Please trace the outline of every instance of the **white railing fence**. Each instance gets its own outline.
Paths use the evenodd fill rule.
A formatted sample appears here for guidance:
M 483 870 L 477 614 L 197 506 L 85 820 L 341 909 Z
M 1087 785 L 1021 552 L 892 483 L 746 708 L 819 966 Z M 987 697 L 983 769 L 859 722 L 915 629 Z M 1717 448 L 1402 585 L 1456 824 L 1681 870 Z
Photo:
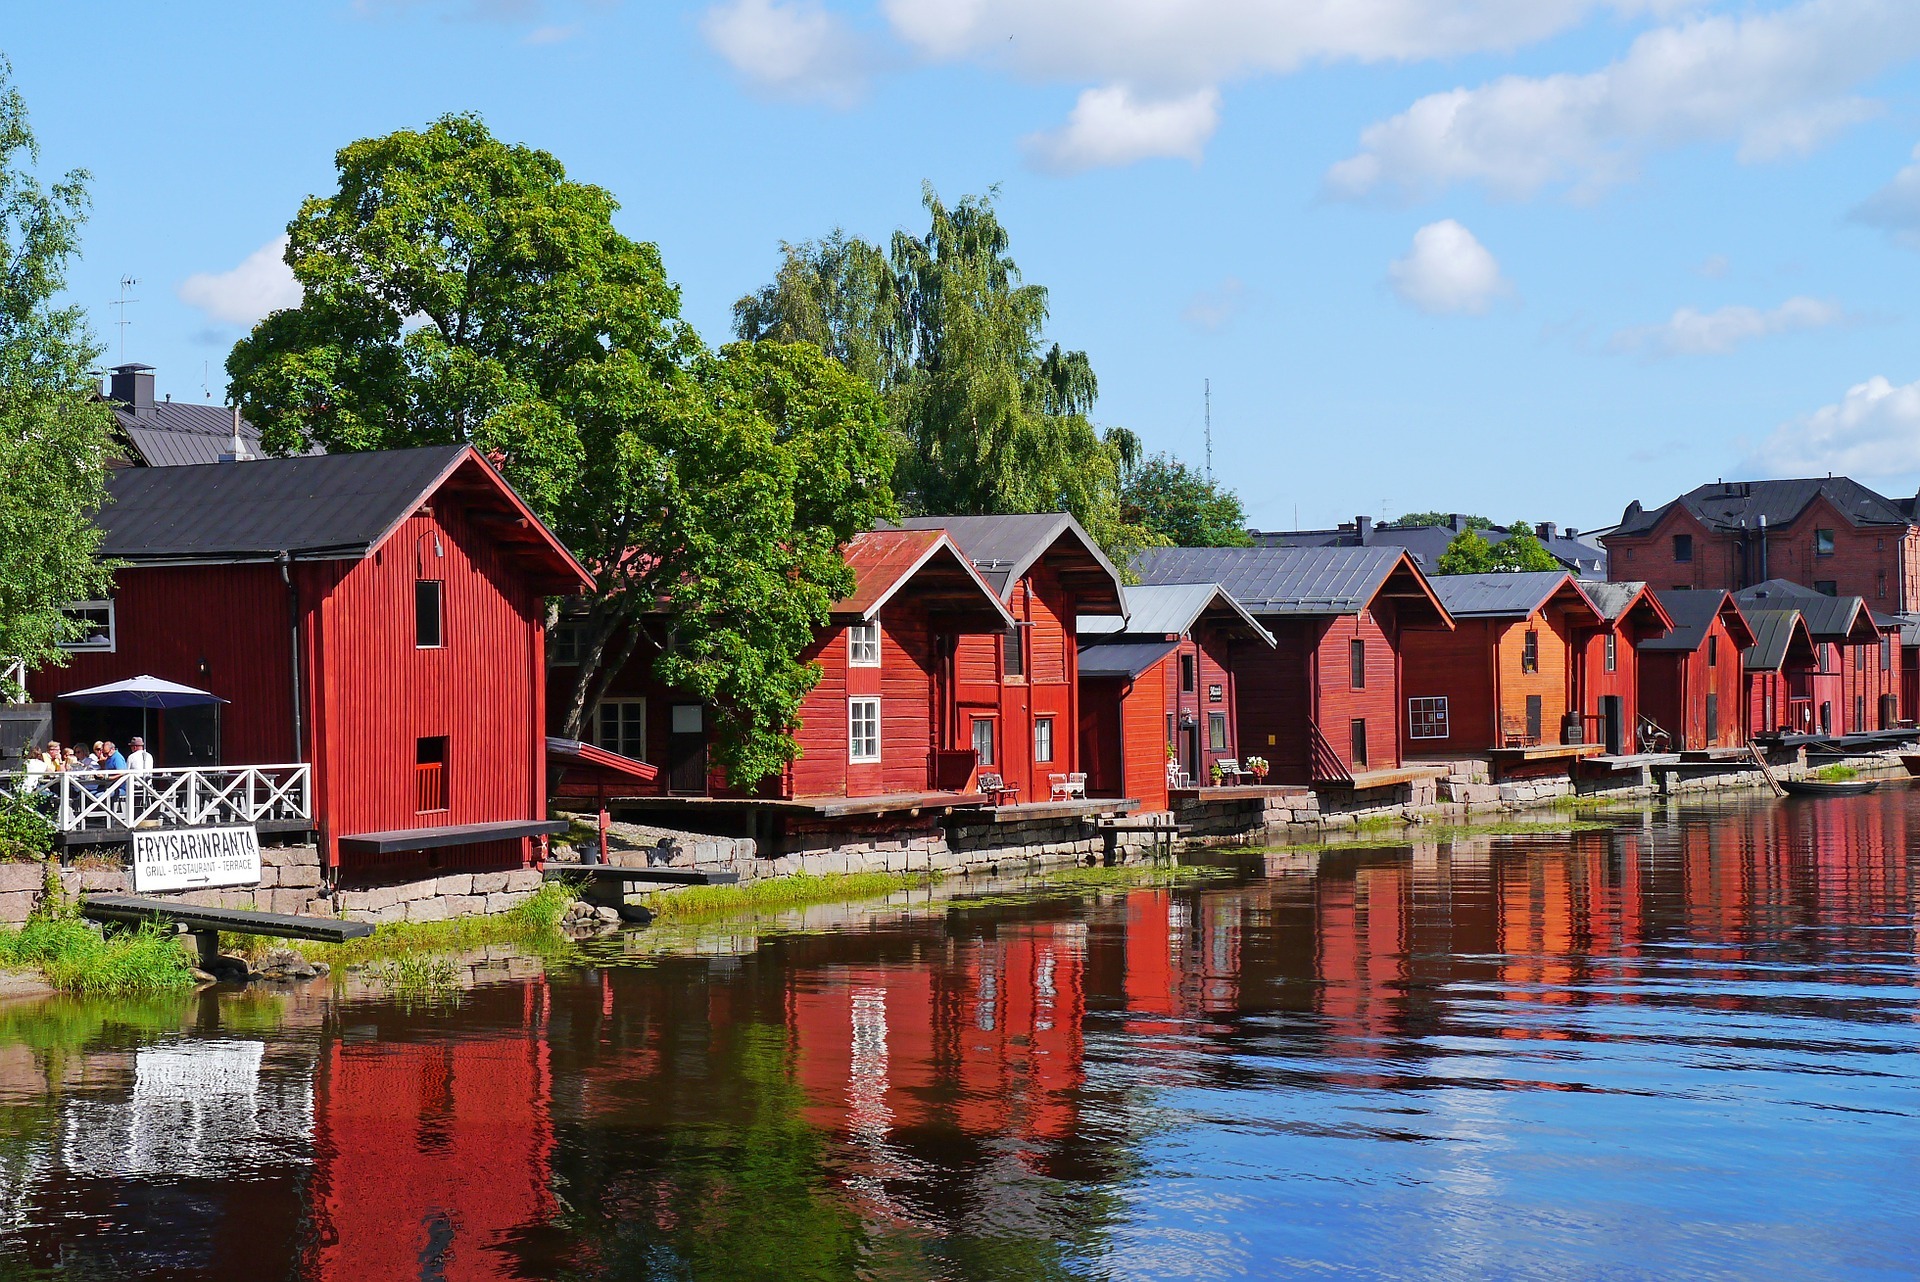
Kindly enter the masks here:
M 15 703 L 29 702 L 26 690 L 26 679 L 27 675 L 23 660 L 16 658 L 0 658 L 0 702 Z
M 0 777 L 0 786 L 25 794 L 44 797 L 49 817 L 59 832 L 152 827 L 186 827 L 312 820 L 310 765 L 304 764 L 270 765 L 180 768 L 137 772 L 63 772 L 52 774 L 15 773 Z

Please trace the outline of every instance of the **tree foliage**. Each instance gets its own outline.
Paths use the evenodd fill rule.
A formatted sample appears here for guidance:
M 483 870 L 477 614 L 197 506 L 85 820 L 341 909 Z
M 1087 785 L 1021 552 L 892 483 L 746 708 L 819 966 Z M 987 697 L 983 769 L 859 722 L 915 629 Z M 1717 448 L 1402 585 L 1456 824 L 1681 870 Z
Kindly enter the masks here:
M 947 206 L 929 186 L 922 193 L 930 224 L 925 235 L 897 232 L 886 250 L 837 230 L 822 240 L 783 246 L 783 261 L 773 282 L 736 303 L 736 330 L 743 340 L 810 341 L 833 355 L 881 394 L 900 460 L 895 483 L 904 505 L 920 514 L 984 514 L 1064 510 L 1073 513 L 1104 548 L 1123 555 L 1143 541 L 1144 532 L 1122 519 L 1120 495 L 1123 469 L 1139 457 L 1139 438 L 1121 428 L 1102 433 L 1089 421 L 1099 386 L 1087 354 L 1043 339 L 1049 304 L 1046 288 L 1023 281 L 990 195 Z
M 1445 527 L 1451 522 L 1453 514 L 1435 511 L 1405 513 L 1390 523 L 1396 528 Z M 1464 520 L 1464 529 L 1484 531 L 1495 528 L 1494 523 L 1486 517 L 1477 515 L 1465 515 Z
M 1159 453 L 1127 472 L 1122 493 L 1122 519 L 1177 547 L 1230 547 L 1251 545 L 1244 510 L 1236 494 L 1182 461 Z
M 566 732 L 579 736 L 612 677 L 644 642 L 658 647 L 657 675 L 711 702 L 720 764 L 744 787 L 792 760 L 792 716 L 819 672 L 800 657 L 833 600 L 851 587 L 838 545 L 893 511 L 887 479 L 894 459 L 873 392 L 809 346 L 743 343 L 712 354 L 683 319 L 656 247 L 614 230 L 615 199 L 602 188 L 571 181 L 552 154 L 496 140 L 476 117 L 455 114 L 427 127 L 356 142 L 337 153 L 338 192 L 306 200 L 290 225 L 286 259 L 303 291 L 302 305 L 267 317 L 228 359 L 234 391 L 271 450 L 368 450 L 468 441 L 495 460 L 509 481 L 590 570 L 582 664 L 564 712 Z
M 23 99 L 12 83 L 10 65 L 0 56 L 0 660 L 21 658 L 29 669 L 65 660 L 59 645 L 75 628 L 61 608 L 72 601 L 103 597 L 110 591 L 111 571 L 95 557 L 101 535 L 93 517 L 104 500 L 105 458 L 111 441 L 112 412 L 98 399 L 91 370 L 99 355 L 79 307 L 55 305 L 86 214 L 85 172 L 76 170 L 45 186 L 31 172 L 39 156 Z
M 1565 568 L 1546 549 L 1535 535 L 1531 524 L 1516 521 L 1498 542 L 1490 542 L 1478 529 L 1470 528 L 1455 536 L 1441 555 L 1437 571 L 1441 575 L 1482 573 L 1554 571 Z

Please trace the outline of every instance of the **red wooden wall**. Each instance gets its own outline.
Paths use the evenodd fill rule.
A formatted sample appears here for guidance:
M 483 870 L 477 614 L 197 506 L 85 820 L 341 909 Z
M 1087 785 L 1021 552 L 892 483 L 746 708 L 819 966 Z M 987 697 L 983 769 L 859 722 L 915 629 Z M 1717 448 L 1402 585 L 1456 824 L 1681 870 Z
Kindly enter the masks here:
M 1700 645 L 1691 651 L 1646 650 L 1641 653 L 1641 710 L 1674 737 L 1675 751 L 1739 745 L 1747 742 L 1747 696 L 1741 650 L 1735 645 L 1722 616 L 1717 614 L 1706 636 L 1717 637 L 1718 663 L 1709 664 L 1710 648 L 1704 636 Z M 1719 733 L 1710 733 L 1707 722 L 1708 694 L 1718 695 Z
M 1077 600 L 1043 558 L 1015 587 L 1006 605 L 1016 619 L 1025 624 L 1026 674 L 1022 677 L 1003 677 L 1001 637 L 977 635 L 960 638 L 956 654 L 957 743 L 962 747 L 972 744 L 971 721 L 982 718 L 994 722 L 995 762 L 989 768 L 1018 790 L 1021 801 L 1045 800 L 1050 791 L 1048 775 L 1079 771 L 1078 659 L 1075 626 Z M 1043 716 L 1054 719 L 1054 761 L 1047 763 L 1034 762 L 1034 723 Z

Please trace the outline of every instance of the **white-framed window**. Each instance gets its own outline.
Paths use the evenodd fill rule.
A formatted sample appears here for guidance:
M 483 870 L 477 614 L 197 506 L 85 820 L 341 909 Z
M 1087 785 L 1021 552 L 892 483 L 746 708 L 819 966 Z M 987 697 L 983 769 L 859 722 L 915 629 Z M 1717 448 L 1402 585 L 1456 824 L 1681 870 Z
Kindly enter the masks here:
M 642 698 L 613 698 L 602 700 L 595 714 L 594 741 L 600 748 L 637 760 L 646 760 L 646 700 Z
M 63 608 L 63 612 L 69 619 L 77 621 L 82 629 L 73 640 L 62 643 L 61 648 L 72 651 L 114 651 L 116 647 L 115 618 L 114 602 L 110 599 L 75 602 Z
M 1054 759 L 1054 719 L 1050 717 L 1036 718 L 1034 725 L 1034 758 L 1037 763 L 1051 763 Z
M 587 625 L 585 620 L 577 619 L 567 620 L 563 619 L 556 623 L 552 631 L 547 652 L 548 662 L 554 666 L 579 666 L 583 659 L 587 640 Z
M 851 625 L 847 630 L 850 665 L 860 667 L 879 667 L 881 663 L 881 648 L 880 625 L 876 621 Z
M 1446 739 L 1450 734 L 1447 696 L 1437 697 L 1417 697 L 1408 699 L 1409 713 L 1409 738 L 1418 740 Z
M 974 718 L 971 722 L 971 738 L 979 766 L 990 766 L 995 764 L 995 747 L 994 724 L 992 718 Z
M 1616 634 L 1609 632 L 1604 635 L 1604 670 L 1610 673 L 1617 671 L 1617 639 Z
M 881 758 L 881 725 L 880 700 L 876 698 L 855 698 L 849 700 L 849 759 L 854 762 L 878 762 Z
M 1216 753 L 1223 753 L 1229 751 L 1227 715 L 1222 712 L 1209 712 L 1208 717 L 1208 736 L 1209 750 Z
M 441 648 L 444 643 L 443 612 L 444 582 L 439 580 L 415 580 L 415 595 L 416 649 Z

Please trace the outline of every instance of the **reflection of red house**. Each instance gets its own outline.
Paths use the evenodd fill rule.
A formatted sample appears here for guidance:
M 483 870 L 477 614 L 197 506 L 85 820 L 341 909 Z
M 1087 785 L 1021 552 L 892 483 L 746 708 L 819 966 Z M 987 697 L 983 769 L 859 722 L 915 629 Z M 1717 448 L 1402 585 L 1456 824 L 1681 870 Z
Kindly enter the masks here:
M 543 997 L 540 987 L 506 991 L 525 1002 L 525 1030 L 488 1037 L 417 1041 L 331 1042 L 317 1076 L 315 1101 L 316 1231 L 304 1275 L 347 1282 L 379 1278 L 494 1279 L 514 1272 L 497 1252 L 516 1231 L 547 1221 L 557 1209 L 550 1187 L 551 1127 L 548 1110 L 552 1082 L 543 1027 L 532 1005 Z
M 1581 582 L 1581 586 L 1600 613 L 1600 622 L 1582 633 L 1580 644 L 1580 704 L 1584 737 L 1614 755 L 1636 751 L 1640 695 L 1638 648 L 1646 641 L 1665 634 L 1673 623 L 1645 582 Z
M 1390 545 L 1368 547 L 1148 549 L 1134 563 L 1135 572 L 1147 584 L 1218 583 L 1276 638 L 1276 650 L 1240 666 L 1235 675 L 1240 752 L 1268 758 L 1274 783 L 1315 783 L 1336 788 L 1389 782 L 1404 763 L 1408 742 L 1402 717 L 1401 657 L 1405 630 L 1416 626 L 1450 627 L 1453 622 L 1407 551 Z
M 1077 621 L 1080 616 L 1123 614 L 1120 575 L 1074 518 L 1064 513 L 915 518 L 904 523 L 909 530 L 945 530 L 995 591 L 1015 622 L 997 638 L 976 635 L 960 638 L 954 654 L 954 684 L 959 704 L 960 742 L 973 748 L 980 768 L 998 773 L 1023 801 L 1044 800 L 1050 794 L 1049 775 L 1080 772 Z
M 1641 712 L 1669 735 L 1675 751 L 1739 745 L 1747 743 L 1743 653 L 1754 641 L 1753 632 L 1732 595 L 1724 590 L 1658 590 L 1657 597 L 1675 626 L 1667 635 L 1643 642 L 1640 648 Z
M 35 672 L 28 685 L 39 699 L 144 673 L 207 690 L 227 700 L 216 717 L 209 709 L 164 713 L 165 733 L 151 736 L 159 766 L 311 762 L 314 812 L 326 860 L 351 872 L 426 862 L 425 849 L 465 848 L 449 865 L 519 863 L 531 854 L 529 839 L 547 831 L 544 757 L 544 621 L 546 596 L 583 587 L 586 574 L 482 457 L 469 446 L 120 470 L 110 478 L 100 553 L 121 561 L 111 602 L 87 603 L 94 631 L 64 667 Z M 138 710 L 69 708 L 57 702 L 55 737 L 129 737 L 140 725 Z
M 1217 584 L 1126 588 L 1127 618 L 1080 619 L 1080 716 L 1081 760 L 1087 772 L 1090 796 L 1138 798 L 1150 810 L 1164 810 L 1168 804 L 1168 766 L 1173 761 L 1196 784 L 1205 784 L 1215 761 L 1239 758 L 1235 675 L 1242 665 L 1258 663 L 1274 651 L 1274 638 Z

